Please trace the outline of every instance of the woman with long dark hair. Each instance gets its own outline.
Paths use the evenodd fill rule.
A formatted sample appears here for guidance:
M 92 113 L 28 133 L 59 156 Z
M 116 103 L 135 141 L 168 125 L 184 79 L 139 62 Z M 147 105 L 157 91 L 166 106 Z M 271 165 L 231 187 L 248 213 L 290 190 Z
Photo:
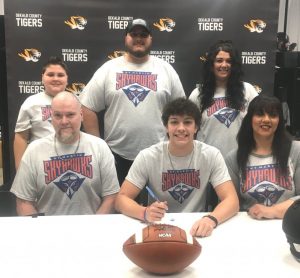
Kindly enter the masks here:
M 235 138 L 250 101 L 258 94 L 252 85 L 242 81 L 242 71 L 240 57 L 237 51 L 230 41 L 217 41 L 209 50 L 206 56 L 206 60 L 203 66 L 202 83 L 190 94 L 190 99 L 199 106 L 202 116 L 202 123 L 197 136 L 198 140 L 216 147 L 220 150 L 223 155 L 227 154 L 230 150 L 236 147 L 236 142 Z
M 248 108 L 248 112 L 244 118 L 240 129 L 237 136 L 238 146 L 236 150 L 230 152 L 226 158 L 227 165 L 232 179 L 236 187 L 239 196 L 241 209 L 246 210 L 254 218 L 282 218 L 286 210 L 296 199 L 300 198 L 300 142 L 292 140 L 285 129 L 281 102 L 275 97 L 260 95 L 253 99 Z

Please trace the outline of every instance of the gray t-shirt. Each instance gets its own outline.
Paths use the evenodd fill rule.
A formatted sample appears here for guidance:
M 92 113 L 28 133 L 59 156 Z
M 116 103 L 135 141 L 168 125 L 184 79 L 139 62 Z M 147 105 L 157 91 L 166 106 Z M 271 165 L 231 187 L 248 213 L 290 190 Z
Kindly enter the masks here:
M 54 135 L 50 135 L 44 138 L 36 140 L 29 145 L 22 158 L 21 163 L 13 183 L 11 190 L 18 198 L 36 203 L 38 211 L 50 215 L 90 214 L 94 214 L 100 206 L 103 197 L 119 192 L 119 186 L 112 153 L 106 143 L 102 139 L 81 132 L 78 150 L 74 153 L 77 148 L 77 143 L 69 145 L 59 143 L 56 139 L 56 149 L 54 145 Z
M 176 157 L 169 154 L 168 149 L 168 142 L 161 142 L 146 149 L 140 152 L 129 171 L 126 179 L 141 189 L 148 184 L 160 201 L 168 201 L 169 212 L 197 212 L 205 210 L 206 198 L 206 192 L 208 181 L 215 187 L 231 179 L 230 178 L 225 162 L 220 152 L 215 148 L 198 141 L 194 141 L 194 152 L 184 157 Z
M 19 111 L 18 118 L 16 123 L 15 132 L 21 132 L 30 129 L 30 136 L 29 140 L 31 142 L 37 139 L 42 138 L 52 133 L 54 133 L 54 129 L 51 123 L 51 107 L 52 97 L 48 95 L 44 92 L 42 92 L 31 96 L 27 98 L 21 106 Z
M 248 106 L 251 100 L 258 95 L 254 87 L 250 84 L 246 82 L 243 82 L 244 88 L 244 97 L 246 101 L 243 110 L 237 110 L 228 107 L 228 103 L 225 94 L 225 88 L 217 88 L 214 97 L 214 103 L 202 113 L 202 119 L 200 129 L 197 135 L 197 140 L 216 147 L 220 150 L 224 157 L 229 151 L 237 147 L 236 137 L 244 117 L 247 112 Z M 199 88 L 194 89 L 189 98 L 191 100 L 199 106 Z
M 156 143 L 165 139 L 165 129 L 161 120 L 162 109 L 166 103 L 179 97 L 186 97 L 178 75 L 170 64 L 154 56 L 151 56 L 147 62 L 140 64 L 135 64 L 127 62 L 124 57 L 116 58 L 107 62 L 98 69 L 83 91 L 81 98 L 82 104 L 91 110 L 97 112 L 106 110 L 104 118 L 104 138 L 112 150 L 112 151 L 129 160 L 134 160 L 139 151 Z
M 288 170 L 289 174 L 287 178 L 279 174 L 278 164 L 275 163 L 272 155 L 266 156 L 260 156 L 252 154 L 249 157 L 246 169 L 246 178 L 244 182 L 242 182 L 241 175 L 238 168 L 237 159 L 236 161 L 237 150 L 231 151 L 226 157 L 226 161 L 230 175 L 238 193 L 240 201 L 241 210 L 247 210 L 253 205 L 257 203 L 269 206 L 280 203 L 290 198 L 295 199 L 299 198 L 300 192 L 300 142 L 293 141 L 288 164 Z

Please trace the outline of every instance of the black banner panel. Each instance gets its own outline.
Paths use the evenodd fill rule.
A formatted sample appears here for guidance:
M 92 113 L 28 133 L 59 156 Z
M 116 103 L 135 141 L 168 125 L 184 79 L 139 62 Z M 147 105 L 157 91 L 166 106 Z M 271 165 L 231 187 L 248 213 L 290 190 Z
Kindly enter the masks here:
M 276 41 L 279 7 L 279 0 L 184 0 L 147 1 L 143 0 L 50 0 L 4 0 L 7 67 L 7 80 L 8 94 L 10 143 L 12 144 L 15 124 L 20 106 L 27 97 L 44 90 L 41 81 L 41 74 L 42 66 L 50 56 L 61 56 L 70 69 L 68 90 L 80 94 L 82 90 L 98 67 L 108 60 L 124 54 L 124 31 L 130 19 L 143 17 L 153 26 L 153 46 L 150 54 L 160 57 L 170 63 L 177 70 L 188 96 L 199 82 L 203 60 L 208 47 L 218 40 L 232 40 L 242 57 L 244 76 L 244 80 L 254 85 L 258 91 L 268 94 L 273 94 Z

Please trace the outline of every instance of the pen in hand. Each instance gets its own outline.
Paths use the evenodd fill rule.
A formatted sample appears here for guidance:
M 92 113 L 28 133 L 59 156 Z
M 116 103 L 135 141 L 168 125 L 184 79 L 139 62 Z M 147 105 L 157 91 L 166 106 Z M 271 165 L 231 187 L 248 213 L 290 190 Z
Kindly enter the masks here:
M 158 198 L 150 188 L 151 187 L 146 186 L 146 190 L 147 190 L 150 196 L 158 202 L 160 202 Z

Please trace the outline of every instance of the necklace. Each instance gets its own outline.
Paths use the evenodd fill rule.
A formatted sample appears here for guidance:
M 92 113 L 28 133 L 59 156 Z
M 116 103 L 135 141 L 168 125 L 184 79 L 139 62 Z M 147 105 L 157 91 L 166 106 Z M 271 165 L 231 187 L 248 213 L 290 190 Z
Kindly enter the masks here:
M 58 158 L 59 157 L 61 160 L 64 155 L 59 155 L 57 150 L 56 143 L 56 134 L 54 137 L 54 146 L 55 152 Z M 79 133 L 79 137 L 78 141 L 74 154 L 76 154 L 79 148 L 80 142 L 80 135 Z
M 173 170 L 175 170 L 175 168 L 173 164 L 169 150 L 169 145 L 167 145 L 167 152 L 170 163 Z M 194 154 L 194 146 L 193 144 L 193 148 L 190 160 L 187 168 L 185 169 L 190 169 L 191 164 L 193 160 Z

